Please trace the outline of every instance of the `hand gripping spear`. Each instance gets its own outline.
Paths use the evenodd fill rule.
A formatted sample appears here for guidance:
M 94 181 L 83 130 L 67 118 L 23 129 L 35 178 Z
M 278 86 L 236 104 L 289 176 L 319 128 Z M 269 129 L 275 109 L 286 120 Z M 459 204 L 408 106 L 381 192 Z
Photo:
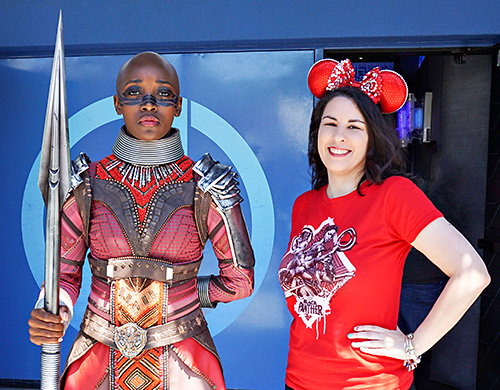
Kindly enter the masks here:
M 45 310 L 55 315 L 59 315 L 60 261 L 60 212 L 64 201 L 70 187 L 70 165 L 66 89 L 65 62 L 63 43 L 62 11 L 60 12 L 52 70 L 42 144 L 40 168 L 38 182 L 47 209 L 46 218 L 45 271 L 45 295 L 44 306 Z M 43 344 L 41 356 L 41 390 L 59 390 L 60 360 L 60 343 L 55 344 Z

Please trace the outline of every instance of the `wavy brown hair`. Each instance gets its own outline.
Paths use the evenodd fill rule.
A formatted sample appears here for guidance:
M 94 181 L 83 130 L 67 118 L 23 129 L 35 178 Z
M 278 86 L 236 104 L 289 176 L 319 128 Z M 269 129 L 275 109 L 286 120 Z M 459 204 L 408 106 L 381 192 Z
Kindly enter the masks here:
M 340 96 L 351 99 L 361 113 L 367 126 L 368 136 L 368 143 L 366 159 L 363 177 L 358 184 L 357 191 L 361 196 L 360 184 L 366 179 L 375 184 L 380 184 L 388 177 L 395 175 L 405 175 L 405 161 L 404 154 L 395 129 L 391 128 L 388 123 L 382 115 L 380 110 L 367 95 L 358 88 L 350 87 L 343 87 L 327 93 L 318 102 L 312 113 L 309 134 L 308 156 L 311 173 L 312 187 L 317 190 L 328 183 L 327 169 L 321 160 L 318 150 L 318 133 L 325 106 L 334 98 Z

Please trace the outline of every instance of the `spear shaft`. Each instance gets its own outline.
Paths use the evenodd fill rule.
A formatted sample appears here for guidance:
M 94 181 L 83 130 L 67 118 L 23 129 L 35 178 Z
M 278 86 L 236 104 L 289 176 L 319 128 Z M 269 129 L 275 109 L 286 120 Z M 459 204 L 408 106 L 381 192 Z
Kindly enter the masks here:
M 69 188 L 70 182 L 69 138 L 68 134 L 66 92 L 65 62 L 63 44 L 62 12 L 60 12 L 48 99 L 44 130 L 39 177 L 38 183 L 47 208 L 46 219 L 45 263 L 45 279 L 44 288 L 45 292 L 44 307 L 46 311 L 55 315 L 59 315 L 60 267 L 60 258 L 61 208 Z M 43 344 L 41 356 L 41 390 L 59 390 L 60 358 L 60 343 L 55 344 Z

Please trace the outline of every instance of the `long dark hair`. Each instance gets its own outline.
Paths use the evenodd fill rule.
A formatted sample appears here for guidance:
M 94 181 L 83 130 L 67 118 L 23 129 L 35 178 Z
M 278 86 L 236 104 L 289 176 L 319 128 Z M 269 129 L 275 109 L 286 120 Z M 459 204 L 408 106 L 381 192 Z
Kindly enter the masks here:
M 363 177 L 358 184 L 358 193 L 360 193 L 359 186 L 366 179 L 375 184 L 381 184 L 388 176 L 399 175 L 405 175 L 405 158 L 396 131 L 390 127 L 380 110 L 366 94 L 358 88 L 350 87 L 343 87 L 327 93 L 318 102 L 312 113 L 309 134 L 308 156 L 311 173 L 312 187 L 317 190 L 328 183 L 327 169 L 321 160 L 318 150 L 318 133 L 325 106 L 335 97 L 342 96 L 352 100 L 362 115 L 367 126 L 368 136 L 368 146 Z

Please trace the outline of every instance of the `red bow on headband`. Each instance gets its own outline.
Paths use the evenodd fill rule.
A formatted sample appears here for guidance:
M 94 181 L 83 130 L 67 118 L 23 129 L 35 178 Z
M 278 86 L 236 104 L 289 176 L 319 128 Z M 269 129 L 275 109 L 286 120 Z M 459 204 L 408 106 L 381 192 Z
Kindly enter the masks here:
M 346 86 L 352 86 L 360 89 L 368 95 L 376 105 L 380 101 L 381 85 L 380 68 L 378 67 L 373 69 L 366 74 L 361 82 L 355 82 L 355 72 L 349 58 L 338 63 L 333 70 L 328 80 L 328 84 L 326 88 L 327 91 L 331 91 Z
M 308 77 L 308 84 L 310 89 L 314 96 L 321 98 L 327 91 L 331 91 L 346 86 L 352 86 L 360 89 L 368 95 L 375 104 L 380 103 L 381 111 L 385 114 L 394 112 L 401 108 L 407 100 L 408 90 L 405 80 L 399 74 L 390 70 L 381 70 L 378 67 L 371 70 L 366 74 L 361 82 L 355 81 L 355 74 L 354 69 L 349 59 L 339 62 L 332 59 L 325 59 L 317 62 L 311 67 Z

